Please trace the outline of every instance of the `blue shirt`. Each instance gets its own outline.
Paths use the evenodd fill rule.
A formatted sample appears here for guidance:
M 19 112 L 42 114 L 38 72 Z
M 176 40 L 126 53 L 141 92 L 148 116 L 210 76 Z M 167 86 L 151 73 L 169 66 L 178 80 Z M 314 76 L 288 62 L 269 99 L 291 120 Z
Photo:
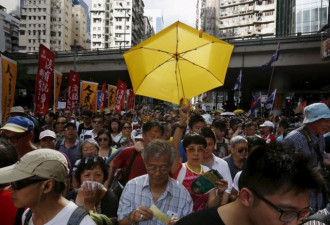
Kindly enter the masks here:
M 70 160 L 71 165 L 75 165 L 75 162 L 79 159 L 81 158 L 80 143 L 80 141 L 78 140 L 76 140 L 74 146 L 70 147 L 72 148 L 67 149 L 64 144 L 65 140 L 66 139 L 63 139 L 60 144 L 59 151 L 67 155 Z
M 193 208 L 193 203 L 189 193 L 188 192 L 185 187 L 179 184 L 173 179 L 169 177 L 168 182 L 166 189 L 156 202 L 154 202 L 150 189 L 149 182 L 149 175 L 142 175 L 131 180 L 127 183 L 122 193 L 119 204 L 118 211 L 118 220 L 121 220 L 129 215 L 133 211 L 137 209 L 140 205 L 150 208 L 153 204 L 161 211 L 166 215 L 173 215 L 171 217 L 178 217 L 180 218 L 191 213 Z M 147 221 L 139 222 L 139 225 L 165 225 L 154 216 L 153 219 Z

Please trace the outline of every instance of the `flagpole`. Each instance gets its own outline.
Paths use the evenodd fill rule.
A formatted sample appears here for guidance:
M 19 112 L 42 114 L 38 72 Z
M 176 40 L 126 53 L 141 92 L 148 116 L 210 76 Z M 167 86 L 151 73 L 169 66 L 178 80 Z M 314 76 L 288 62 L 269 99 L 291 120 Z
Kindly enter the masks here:
M 271 78 L 270 76 L 269 86 L 267 94 L 268 96 L 270 93 L 271 85 L 273 78 L 273 77 L 275 66 L 273 66 L 272 69 Z

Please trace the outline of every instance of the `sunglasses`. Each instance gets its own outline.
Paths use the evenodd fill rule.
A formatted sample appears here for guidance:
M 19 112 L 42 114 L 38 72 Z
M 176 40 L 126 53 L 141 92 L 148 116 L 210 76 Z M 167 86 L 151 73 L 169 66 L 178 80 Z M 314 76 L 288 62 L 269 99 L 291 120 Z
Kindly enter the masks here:
M 30 185 L 41 182 L 46 180 L 48 179 L 42 178 L 38 178 L 30 179 L 32 178 L 28 178 L 23 180 L 12 182 L 10 184 L 12 189 L 15 190 L 19 190 L 24 188 Z
M 239 148 L 238 151 L 238 153 L 248 152 L 248 148 Z
M 1 136 L 3 138 L 10 141 L 11 142 L 16 142 L 20 140 L 18 139 L 20 139 L 29 133 L 30 132 L 24 132 L 24 133 L 20 135 L 8 136 L 6 134 L 2 133 Z
M 123 127 L 122 129 L 131 129 L 131 127 L 129 126 L 125 126 L 127 127 Z
M 107 138 L 98 138 L 99 143 L 100 142 L 105 141 L 109 141 L 109 139 Z

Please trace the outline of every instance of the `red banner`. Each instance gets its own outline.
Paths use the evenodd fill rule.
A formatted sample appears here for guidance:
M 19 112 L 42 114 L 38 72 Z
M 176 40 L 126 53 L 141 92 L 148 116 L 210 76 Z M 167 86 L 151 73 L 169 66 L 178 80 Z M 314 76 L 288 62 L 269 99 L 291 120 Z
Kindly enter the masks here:
M 123 82 L 120 80 L 118 80 L 117 87 L 116 97 L 115 106 L 115 113 L 120 113 L 122 109 L 122 100 L 124 99 L 127 87 L 127 85 Z
M 106 92 L 107 86 L 105 82 L 102 86 L 102 88 L 100 100 L 100 107 L 98 108 L 102 109 L 106 107 Z
M 127 111 L 134 108 L 135 102 L 134 103 L 135 97 L 135 95 L 132 89 L 129 89 L 129 93 L 127 107 Z
M 79 74 L 71 70 L 70 71 L 69 78 L 69 82 L 67 91 L 66 108 L 71 109 L 78 103 L 79 89 L 79 83 L 80 85 L 79 78 Z
M 35 84 L 35 106 L 36 104 L 35 111 L 37 116 L 39 117 L 44 115 L 48 112 L 49 108 L 50 97 L 51 93 L 54 73 L 54 53 L 48 49 L 48 48 L 41 44 L 40 43 L 39 50 L 38 70 L 37 72 Z

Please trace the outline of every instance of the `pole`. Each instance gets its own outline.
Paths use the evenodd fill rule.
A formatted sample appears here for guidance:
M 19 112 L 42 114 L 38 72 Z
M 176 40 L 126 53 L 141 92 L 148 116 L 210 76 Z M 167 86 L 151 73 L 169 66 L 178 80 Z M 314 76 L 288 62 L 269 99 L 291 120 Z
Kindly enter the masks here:
M 77 48 L 76 43 L 77 45 L 77 41 L 78 40 L 74 39 L 74 72 L 76 72 L 76 60 Z
M 125 13 L 125 15 L 124 18 L 125 16 L 124 21 L 124 50 L 126 47 L 126 9 L 124 9 Z
M 273 65 L 271 76 L 270 78 L 268 91 L 267 95 L 271 94 L 270 93 L 271 85 L 273 77 L 274 69 L 275 68 Z

